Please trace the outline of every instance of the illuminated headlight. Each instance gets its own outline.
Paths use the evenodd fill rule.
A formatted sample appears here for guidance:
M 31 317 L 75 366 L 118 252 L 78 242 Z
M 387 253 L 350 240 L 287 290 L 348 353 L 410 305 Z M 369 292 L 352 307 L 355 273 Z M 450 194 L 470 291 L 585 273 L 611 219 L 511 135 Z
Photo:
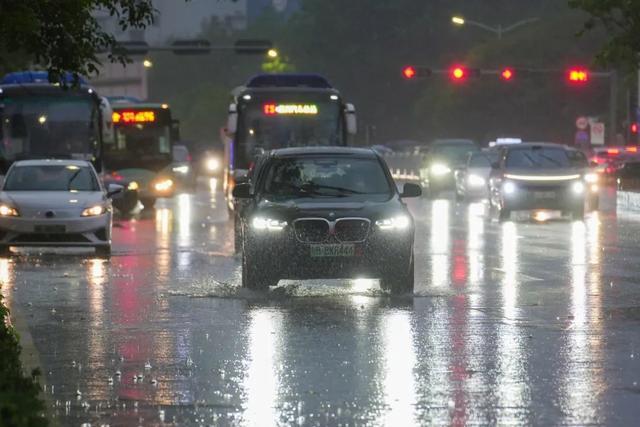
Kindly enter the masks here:
M 386 219 L 378 220 L 376 221 L 376 225 L 379 229 L 384 230 L 404 230 L 408 228 L 411 222 L 408 216 L 402 215 L 395 217 Z
M 287 222 L 268 218 L 259 217 L 255 217 L 252 221 L 252 227 L 257 230 L 261 230 L 278 231 L 283 230 L 287 226 Z
M 507 182 L 503 184 L 503 192 L 508 195 L 513 194 L 516 192 L 517 188 L 515 184 L 511 182 Z
M 2 217 L 15 216 L 19 216 L 19 215 L 18 211 L 14 208 L 7 205 L 2 204 L 1 206 L 0 204 L 0 216 Z
M 210 158 L 206 160 L 206 167 L 208 171 L 214 172 L 220 169 L 220 161 L 216 158 Z
M 129 183 L 127 187 L 128 190 L 134 191 L 139 189 L 139 184 L 135 181 L 133 181 Z
M 106 212 L 106 210 L 104 206 L 100 205 L 96 205 L 91 207 L 90 207 L 83 210 L 82 215 L 84 217 L 97 216 L 101 215 Z
M 478 175 L 472 174 L 468 176 L 468 183 L 470 186 L 474 186 L 479 187 L 486 185 L 486 179 Z
M 590 184 L 596 184 L 598 181 L 598 174 L 596 173 L 589 173 L 584 176 L 585 182 L 586 182 Z
M 430 171 L 433 175 L 438 176 L 446 175 L 447 174 L 451 172 L 451 169 L 447 166 L 443 164 L 435 164 L 431 166 Z
M 156 182 L 154 186 L 155 190 L 159 192 L 166 192 L 170 190 L 173 186 L 173 181 L 170 179 L 167 179 Z
M 190 168 L 186 165 L 184 165 L 175 167 L 172 168 L 173 172 L 174 172 L 182 174 L 186 174 L 188 173 Z
M 573 192 L 576 194 L 583 194 L 585 190 L 585 186 L 583 182 L 577 181 L 579 182 L 574 182 L 571 187 Z

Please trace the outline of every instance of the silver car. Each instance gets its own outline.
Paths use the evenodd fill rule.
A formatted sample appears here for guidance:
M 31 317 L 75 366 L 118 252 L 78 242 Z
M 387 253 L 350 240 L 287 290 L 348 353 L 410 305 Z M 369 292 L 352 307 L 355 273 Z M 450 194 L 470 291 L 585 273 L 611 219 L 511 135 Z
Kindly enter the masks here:
M 8 255 L 10 246 L 83 246 L 94 247 L 98 255 L 109 255 L 111 248 L 112 211 L 111 198 L 121 193 L 124 187 L 114 184 L 109 185 L 108 192 L 104 188 L 93 166 L 88 161 L 64 160 L 25 160 L 14 163 L 7 173 L 0 194 L 0 252 Z
M 455 170 L 456 192 L 456 199 L 460 201 L 464 200 L 471 201 L 484 199 L 488 199 L 489 193 L 489 178 L 491 174 L 492 164 L 490 154 L 485 151 L 473 153 L 469 155 L 466 165 L 462 168 Z

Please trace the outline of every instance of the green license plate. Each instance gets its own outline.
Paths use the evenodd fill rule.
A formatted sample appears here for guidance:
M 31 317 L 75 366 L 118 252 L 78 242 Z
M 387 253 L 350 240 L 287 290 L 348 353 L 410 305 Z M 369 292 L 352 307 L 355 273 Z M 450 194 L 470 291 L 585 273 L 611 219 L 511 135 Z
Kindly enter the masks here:
M 311 257 L 351 257 L 355 256 L 355 245 L 351 244 L 327 244 L 325 245 L 311 245 Z

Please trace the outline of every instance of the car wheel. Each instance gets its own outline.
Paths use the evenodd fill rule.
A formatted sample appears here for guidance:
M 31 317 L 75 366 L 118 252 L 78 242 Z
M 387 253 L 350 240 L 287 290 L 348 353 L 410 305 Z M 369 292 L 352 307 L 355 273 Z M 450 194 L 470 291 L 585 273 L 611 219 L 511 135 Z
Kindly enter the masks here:
M 95 249 L 96 255 L 99 257 L 110 257 L 111 255 L 111 246 L 109 245 L 102 245 L 100 246 L 96 246 Z
M 394 295 L 400 295 L 408 293 L 413 293 L 414 289 L 414 262 L 412 254 L 408 267 L 400 270 L 395 269 L 382 278 L 381 283 L 382 290 L 390 291 Z
M 264 291 L 268 290 L 270 286 L 276 286 L 279 280 L 259 259 L 247 250 L 242 250 L 242 287 L 248 289 Z
M 585 207 L 583 206 L 576 208 L 571 211 L 572 218 L 575 220 L 583 220 L 585 216 Z
M 0 256 L 5 257 L 11 256 L 12 252 L 11 254 L 10 247 L 7 245 L 0 245 Z
M 151 209 L 154 207 L 156 200 L 155 198 L 143 198 L 139 200 L 143 205 L 145 209 Z

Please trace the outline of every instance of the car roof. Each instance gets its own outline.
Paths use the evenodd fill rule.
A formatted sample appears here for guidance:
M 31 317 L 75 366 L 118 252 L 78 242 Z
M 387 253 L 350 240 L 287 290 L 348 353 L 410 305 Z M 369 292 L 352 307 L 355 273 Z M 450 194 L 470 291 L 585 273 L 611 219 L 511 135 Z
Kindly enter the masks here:
M 556 148 L 568 150 L 570 147 L 561 144 L 545 142 L 538 143 L 536 142 L 527 142 L 523 143 L 510 145 L 504 145 L 500 147 L 507 150 L 530 149 L 533 147 Z
M 312 155 L 326 155 L 349 156 L 353 156 L 371 158 L 377 158 L 378 156 L 374 150 L 369 148 L 363 148 L 343 147 L 332 146 L 328 147 L 308 147 L 288 148 L 278 149 L 271 151 L 271 156 L 280 158 L 283 157 L 294 157 Z
M 91 163 L 87 161 L 83 160 L 57 159 L 35 159 L 31 160 L 22 160 L 14 162 L 14 166 L 18 167 L 23 166 L 58 166 L 56 165 L 65 166 L 70 166 L 87 167 L 91 165 Z

